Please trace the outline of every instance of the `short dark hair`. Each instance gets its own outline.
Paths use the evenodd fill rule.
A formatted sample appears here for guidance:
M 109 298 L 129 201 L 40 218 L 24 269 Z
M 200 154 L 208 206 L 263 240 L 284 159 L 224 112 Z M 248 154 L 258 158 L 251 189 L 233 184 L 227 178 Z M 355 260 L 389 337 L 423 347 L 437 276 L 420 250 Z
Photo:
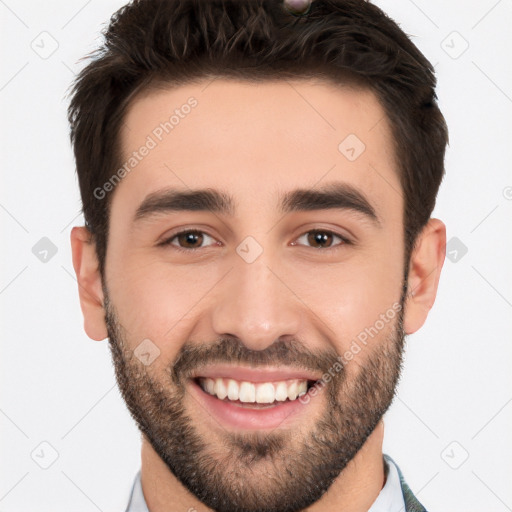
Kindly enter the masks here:
M 405 205 L 403 213 L 406 265 L 417 236 L 430 218 L 444 171 L 444 158 L 448 135 L 445 121 L 438 107 L 435 91 L 436 81 L 432 65 L 393 20 L 375 5 L 363 0 L 314 0 L 306 13 L 301 15 L 288 10 L 281 0 L 134 0 L 114 13 L 104 33 L 104 44 L 89 55 L 91 61 L 78 75 L 73 83 L 68 114 L 85 221 L 95 241 L 100 273 L 103 277 L 109 227 L 109 208 L 112 192 L 98 200 L 94 191 L 103 186 L 122 164 L 120 130 L 127 108 L 138 93 L 163 83 L 173 87 L 212 77 L 232 78 L 250 81 L 302 78 L 323 78 L 335 84 L 356 84 L 373 92 L 385 111 L 392 131 L 396 161 Z

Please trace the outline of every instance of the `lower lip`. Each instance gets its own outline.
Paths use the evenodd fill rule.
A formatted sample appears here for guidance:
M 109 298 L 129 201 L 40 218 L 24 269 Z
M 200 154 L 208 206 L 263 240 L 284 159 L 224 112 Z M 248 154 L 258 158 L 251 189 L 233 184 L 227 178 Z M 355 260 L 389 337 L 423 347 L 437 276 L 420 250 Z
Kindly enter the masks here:
M 312 396 L 308 396 L 306 400 L 302 401 L 298 398 L 292 401 L 288 400 L 281 402 L 274 402 L 278 405 L 273 405 L 263 408 L 257 408 L 245 407 L 238 402 L 233 402 L 221 400 L 214 396 L 209 394 L 202 389 L 196 381 L 192 380 L 190 383 L 190 390 L 193 395 L 212 417 L 224 426 L 232 427 L 238 429 L 274 429 L 280 426 L 286 426 L 293 422 L 301 412 L 305 412 L 306 408 L 310 407 L 312 402 L 314 401 Z

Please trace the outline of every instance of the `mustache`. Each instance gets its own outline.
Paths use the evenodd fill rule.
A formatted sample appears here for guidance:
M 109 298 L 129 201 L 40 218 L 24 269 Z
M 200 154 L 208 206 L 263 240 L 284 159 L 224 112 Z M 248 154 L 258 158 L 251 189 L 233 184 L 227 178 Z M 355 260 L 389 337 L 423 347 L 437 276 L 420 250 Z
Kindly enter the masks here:
M 316 351 L 309 349 L 302 341 L 295 339 L 278 340 L 263 350 L 255 350 L 247 348 L 241 340 L 235 337 L 224 336 L 212 343 L 206 344 L 189 342 L 183 345 L 169 371 L 173 382 L 177 385 L 182 385 L 196 371 L 212 364 L 227 364 L 248 366 L 252 368 L 263 368 L 269 366 L 282 366 L 291 368 L 324 373 L 336 363 L 340 363 L 339 356 L 333 348 Z

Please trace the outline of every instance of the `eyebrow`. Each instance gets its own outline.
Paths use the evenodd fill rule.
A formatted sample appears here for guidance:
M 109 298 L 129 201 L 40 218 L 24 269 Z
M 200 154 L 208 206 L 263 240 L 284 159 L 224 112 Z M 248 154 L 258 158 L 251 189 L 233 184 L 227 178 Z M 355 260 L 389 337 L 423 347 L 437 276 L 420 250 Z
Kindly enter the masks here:
M 363 215 L 377 225 L 381 225 L 375 209 L 362 191 L 351 185 L 344 183 L 333 183 L 317 189 L 297 189 L 281 195 L 279 199 L 279 211 L 283 214 L 299 211 L 305 211 L 335 209 L 349 210 Z M 137 209 L 133 221 L 136 222 L 163 213 L 182 211 L 207 211 L 228 216 L 234 216 L 236 209 L 234 199 L 226 193 L 212 188 L 189 190 L 165 189 L 151 193 L 143 200 Z

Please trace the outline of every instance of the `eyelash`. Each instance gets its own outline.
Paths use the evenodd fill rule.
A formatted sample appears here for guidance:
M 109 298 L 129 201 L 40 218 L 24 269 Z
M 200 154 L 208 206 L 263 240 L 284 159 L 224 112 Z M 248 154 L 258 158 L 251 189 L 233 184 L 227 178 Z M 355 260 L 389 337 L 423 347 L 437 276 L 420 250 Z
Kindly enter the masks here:
M 191 229 L 186 229 L 172 235 L 172 236 L 159 243 L 158 246 L 172 246 L 174 250 L 185 253 L 188 253 L 204 249 L 204 247 L 192 248 L 184 248 L 170 243 L 180 235 L 191 233 L 208 235 L 210 238 L 214 238 L 204 231 Z M 313 248 L 314 250 L 335 251 L 346 245 L 352 245 L 352 243 L 349 239 L 334 231 L 323 229 L 312 229 L 300 235 L 299 238 L 310 233 L 322 233 L 332 235 L 338 238 L 343 242 L 333 247 L 323 248 Z

